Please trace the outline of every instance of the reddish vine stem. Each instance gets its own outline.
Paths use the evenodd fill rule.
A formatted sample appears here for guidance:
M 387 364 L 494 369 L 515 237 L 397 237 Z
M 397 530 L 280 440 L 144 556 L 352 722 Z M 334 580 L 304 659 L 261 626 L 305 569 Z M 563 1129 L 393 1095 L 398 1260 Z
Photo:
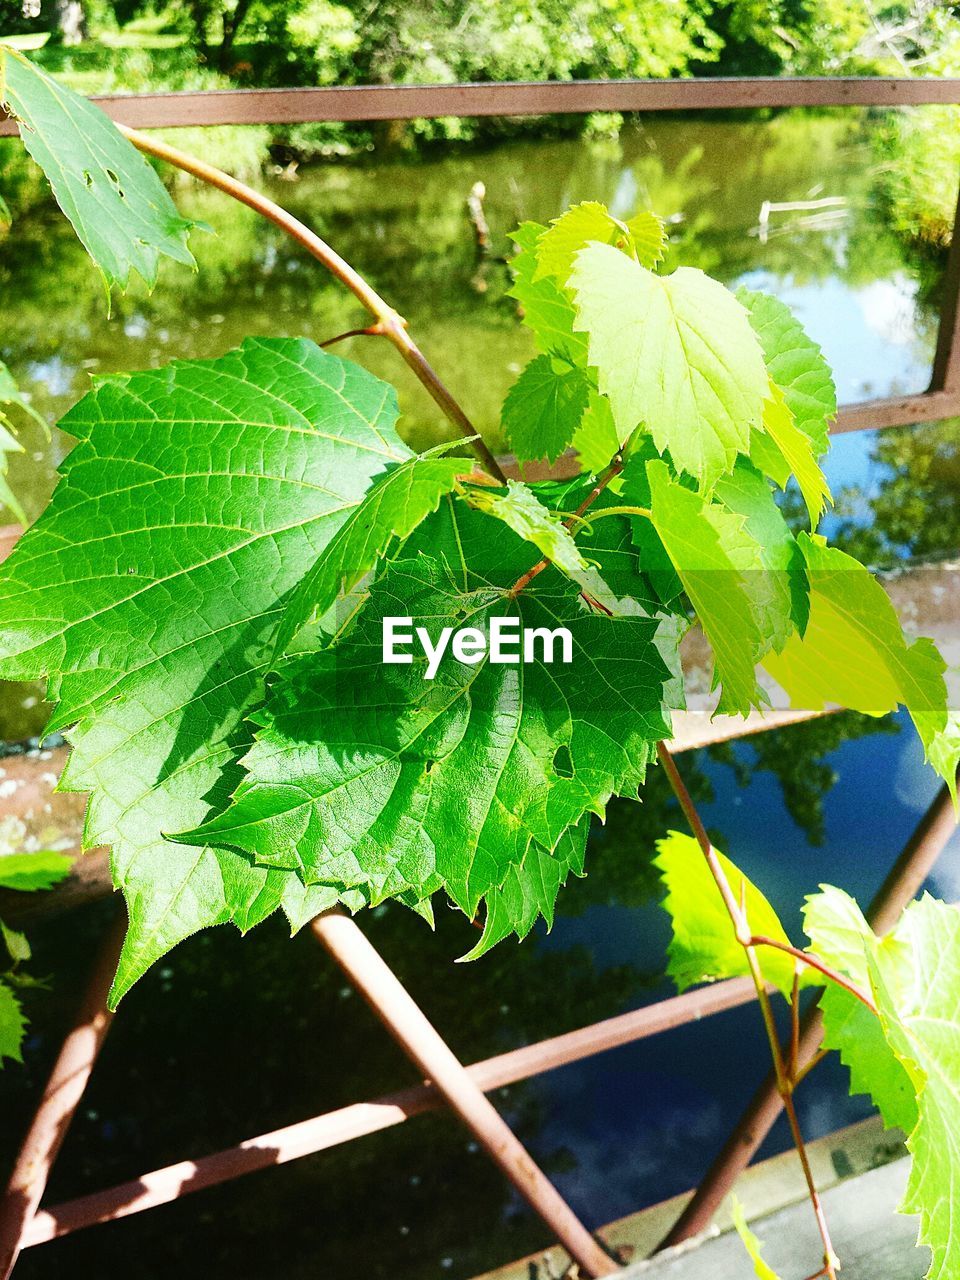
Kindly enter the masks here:
M 658 757 L 676 797 L 705 858 L 731 920 L 737 939 L 743 947 L 754 984 L 774 1065 L 775 1077 L 800 1161 L 824 1250 L 824 1265 L 819 1274 L 830 1280 L 836 1280 L 837 1261 L 819 1194 L 813 1176 L 793 1101 L 793 1094 L 796 1084 L 784 1062 L 772 1006 L 756 953 L 756 939 L 749 927 L 743 902 L 737 901 L 701 818 L 668 748 L 662 741 L 657 746 Z M 797 954 L 806 961 L 804 953 Z M 740 889 L 745 892 L 745 881 Z
M 809 953 L 765 935 L 751 935 L 750 941 L 752 946 L 769 946 L 793 957 L 798 963 L 814 969 L 852 995 L 868 1008 L 876 1016 L 880 1016 L 875 1003 L 869 994 L 845 976 L 827 964 L 813 953 Z
M 575 527 L 583 513 L 590 508 L 611 482 L 623 469 L 623 458 L 618 452 L 597 480 L 593 488 L 577 509 L 563 521 L 564 527 L 569 531 Z M 509 598 L 515 598 L 542 572 L 551 565 L 549 558 L 543 558 L 520 576 L 507 593 Z M 604 609 L 605 614 L 610 612 Z
M 266 196 L 219 169 L 164 142 L 122 125 L 116 126 L 141 151 L 167 162 L 231 196 L 281 228 L 326 267 L 334 277 L 344 284 L 376 319 L 374 330 L 389 339 L 447 417 L 464 436 L 471 437 L 472 446 L 486 467 L 501 483 L 505 483 L 505 476 L 492 452 L 479 436 L 466 414 L 426 359 L 407 331 L 407 321 L 379 295 L 360 273 L 319 236 L 298 219 Z
M 377 323 L 373 325 L 365 328 L 356 328 L 348 330 L 323 341 L 318 344 L 321 348 L 326 348 L 353 337 L 366 336 L 383 336 L 385 330 Z

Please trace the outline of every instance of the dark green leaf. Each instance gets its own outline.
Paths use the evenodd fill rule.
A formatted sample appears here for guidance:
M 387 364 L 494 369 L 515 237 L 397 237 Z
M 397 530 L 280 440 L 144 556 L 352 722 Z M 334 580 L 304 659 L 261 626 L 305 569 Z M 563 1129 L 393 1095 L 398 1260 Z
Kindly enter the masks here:
M 506 395 L 501 412 L 501 424 L 511 449 L 520 461 L 543 458 L 555 461 L 571 443 L 586 409 L 590 392 L 590 383 L 584 370 L 548 355 L 541 355 L 528 364 Z
M 422 557 L 395 561 L 376 583 L 352 631 L 332 649 L 299 658 L 282 669 L 264 711 L 256 713 L 257 741 L 243 762 L 248 772 L 230 807 L 191 838 L 224 841 L 268 864 L 298 868 L 304 880 L 366 888 L 373 900 L 409 887 L 424 897 L 441 887 L 471 917 L 483 896 L 502 885 L 510 867 L 522 863 L 533 839 L 552 851 L 565 830 L 589 811 L 600 813 L 613 792 L 636 794 L 656 741 L 668 732 L 663 703 L 675 691 L 661 649 L 657 623 L 645 618 L 606 619 L 590 615 L 554 569 L 512 601 L 495 580 L 481 578 L 466 558 L 457 568 Z M 442 626 L 473 627 L 486 634 L 491 616 L 517 617 L 524 627 L 569 627 L 577 660 L 571 665 L 460 663 L 448 653 L 431 679 L 425 678 L 426 661 L 414 647 L 411 665 L 383 666 L 381 618 L 409 616 L 436 640 Z M 483 535 L 503 578 L 512 537 L 505 529 L 508 551 L 496 557 L 496 539 Z M 424 539 L 442 553 L 446 539 L 439 530 L 424 528 Z M 459 533 L 462 547 L 476 535 Z
M 0 570 L 0 628 L 4 651 L 0 671 L 9 679 L 48 677 L 56 727 L 74 725 L 63 787 L 90 793 L 85 836 L 88 845 L 111 844 L 113 877 L 127 898 L 130 926 L 113 995 L 118 998 L 163 952 L 205 925 L 231 921 L 246 930 L 281 904 L 287 878 L 229 850 L 191 849 L 166 841 L 164 834 L 202 821 L 226 796 L 234 760 L 248 738 L 243 716 L 259 699 L 286 599 L 367 491 L 372 478 L 410 455 L 395 433 L 396 403 L 393 391 L 373 376 L 301 340 L 251 340 L 214 362 L 186 362 L 103 381 L 71 410 L 61 425 L 78 439 L 49 508 Z

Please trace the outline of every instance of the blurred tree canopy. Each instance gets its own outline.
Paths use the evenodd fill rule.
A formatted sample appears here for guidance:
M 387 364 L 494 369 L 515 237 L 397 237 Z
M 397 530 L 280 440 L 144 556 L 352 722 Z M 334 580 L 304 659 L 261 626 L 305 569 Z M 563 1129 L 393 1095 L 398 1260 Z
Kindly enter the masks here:
M 929 55 L 957 21 L 958 5 L 940 0 L 647 0 L 172 0 L 164 5 L 154 0 L 0 0 L 0 32 L 63 31 L 68 12 L 80 10 L 88 35 L 114 43 L 163 46 L 180 34 L 182 55 L 223 73 L 264 83 L 285 81 L 284 68 L 319 83 L 453 81 L 604 76 L 668 76 L 688 73 L 765 74 L 899 69 Z

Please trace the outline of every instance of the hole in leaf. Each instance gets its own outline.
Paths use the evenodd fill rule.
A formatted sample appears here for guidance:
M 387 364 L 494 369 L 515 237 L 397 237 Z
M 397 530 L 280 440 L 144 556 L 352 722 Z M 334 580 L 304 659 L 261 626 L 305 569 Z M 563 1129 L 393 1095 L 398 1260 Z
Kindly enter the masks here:
M 437 762 L 431 759 L 426 761 L 424 768 L 424 772 L 427 776 L 432 772 Z
M 92 188 L 93 184 L 93 177 L 90 172 L 85 170 L 83 173 L 83 179 L 85 184 L 88 188 Z
M 553 768 L 558 777 L 571 778 L 574 776 L 574 771 L 572 759 L 570 752 L 566 744 L 562 744 L 556 751 L 553 761 Z

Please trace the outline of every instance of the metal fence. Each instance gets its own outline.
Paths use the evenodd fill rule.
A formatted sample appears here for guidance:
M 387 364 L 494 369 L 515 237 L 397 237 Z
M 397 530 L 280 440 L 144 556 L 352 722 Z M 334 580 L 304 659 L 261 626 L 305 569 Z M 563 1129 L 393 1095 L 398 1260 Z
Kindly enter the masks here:
M 145 1173 L 138 1179 L 50 1207 L 40 1206 L 47 1180 L 112 1021 L 105 1004 L 122 937 L 122 919 L 109 931 L 73 1028 L 65 1040 L 20 1153 L 0 1209 L 0 1272 L 9 1276 L 21 1251 L 83 1228 L 128 1216 L 253 1171 L 311 1154 L 400 1123 L 432 1109 L 451 1106 L 589 1277 L 613 1274 L 618 1262 L 582 1225 L 484 1095 L 490 1091 L 749 1002 L 756 994 L 747 979 L 722 982 L 467 1066 L 460 1063 L 353 921 L 335 912 L 315 919 L 311 929 L 425 1077 L 422 1085 L 321 1114 L 207 1156 Z M 139 128 L 232 124 L 356 121 L 448 116 L 537 116 L 560 113 L 714 110 L 808 106 L 913 107 L 935 103 L 960 104 L 960 80 L 917 78 L 805 78 L 443 85 L 236 91 L 109 96 L 95 99 L 115 120 Z M 954 235 L 945 277 L 938 338 L 930 386 L 924 393 L 842 406 L 835 432 L 909 424 L 960 414 L 960 342 L 957 331 L 960 290 L 960 238 Z M 665 1243 L 678 1242 L 706 1226 L 740 1171 L 749 1163 L 778 1116 L 782 1105 L 772 1077 L 755 1096 Z M 896 860 L 870 911 L 871 924 L 881 933 L 891 928 L 923 882 L 957 825 L 947 790 L 943 787 Z M 819 1047 L 820 1021 L 815 1007 L 804 1020 L 800 1063 L 811 1061 Z M 0 119 L 0 135 L 16 132 L 12 122 Z

